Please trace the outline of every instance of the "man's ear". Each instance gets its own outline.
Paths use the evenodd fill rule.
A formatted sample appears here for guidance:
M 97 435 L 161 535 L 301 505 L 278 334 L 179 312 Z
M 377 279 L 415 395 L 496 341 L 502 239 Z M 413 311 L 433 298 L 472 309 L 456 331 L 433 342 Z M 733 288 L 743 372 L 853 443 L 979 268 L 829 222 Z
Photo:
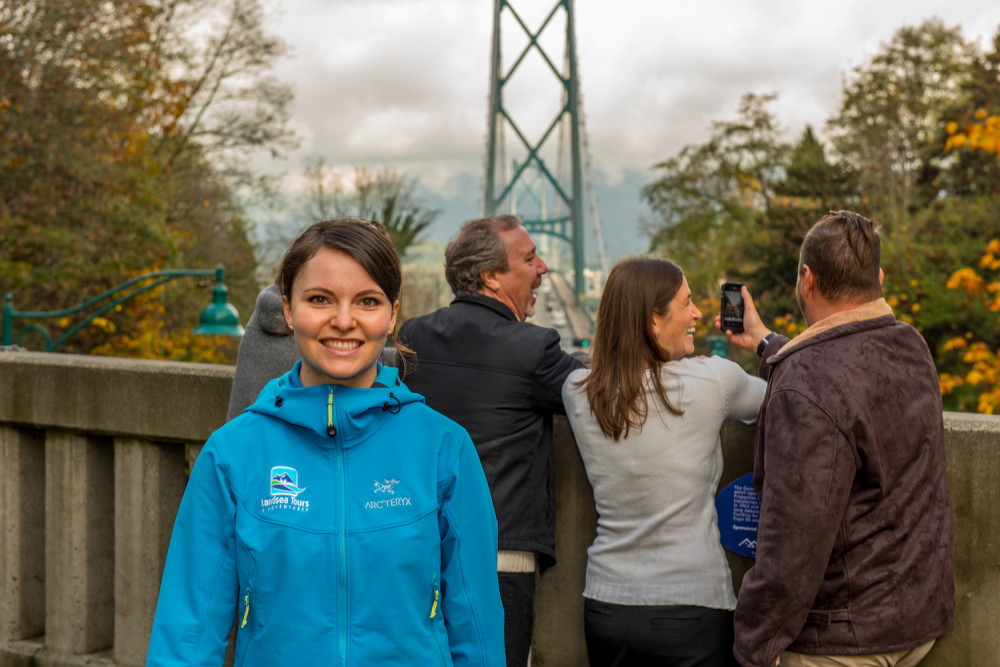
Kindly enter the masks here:
M 800 281 L 803 291 L 811 295 L 816 290 L 815 277 L 810 267 L 804 264 L 802 267 L 802 272 Z
M 879 270 L 879 281 L 880 287 L 883 283 L 884 278 L 884 274 L 882 268 L 881 267 Z
M 493 292 L 499 291 L 500 283 L 497 277 L 498 272 L 494 270 L 484 270 L 479 274 L 485 288 Z

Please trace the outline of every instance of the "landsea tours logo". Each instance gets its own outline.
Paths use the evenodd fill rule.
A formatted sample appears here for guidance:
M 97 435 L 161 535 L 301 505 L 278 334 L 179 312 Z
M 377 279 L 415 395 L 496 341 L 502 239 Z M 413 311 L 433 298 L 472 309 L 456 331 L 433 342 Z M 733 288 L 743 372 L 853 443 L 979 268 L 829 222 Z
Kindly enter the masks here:
M 261 504 L 263 511 L 282 510 L 309 511 L 309 501 L 297 497 L 305 491 L 305 487 L 299 486 L 299 478 L 298 471 L 294 468 L 283 466 L 273 466 L 270 473 L 270 498 L 261 498 Z

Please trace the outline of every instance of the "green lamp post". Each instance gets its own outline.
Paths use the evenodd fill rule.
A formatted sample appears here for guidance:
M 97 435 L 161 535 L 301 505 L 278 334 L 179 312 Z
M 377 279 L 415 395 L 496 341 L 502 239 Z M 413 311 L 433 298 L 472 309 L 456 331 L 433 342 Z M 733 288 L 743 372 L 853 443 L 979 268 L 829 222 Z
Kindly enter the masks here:
M 205 308 L 201 315 L 199 324 L 192 332 L 197 335 L 213 335 L 242 336 L 243 328 L 239 323 L 237 310 L 228 301 L 228 290 L 224 284 L 224 268 L 220 265 L 215 269 L 178 269 L 153 272 L 131 279 L 77 306 L 57 311 L 16 311 L 13 307 L 13 298 L 10 293 L 6 294 L 3 307 L 2 344 L 3 348 L 11 348 L 15 343 L 13 325 L 13 318 L 32 319 L 58 318 L 83 311 L 107 299 L 114 299 L 101 306 L 54 341 L 44 327 L 32 324 L 22 328 L 16 339 L 18 344 L 24 334 L 30 331 L 38 332 L 45 338 L 46 344 L 44 351 L 48 352 L 56 348 L 92 321 L 118 305 L 140 294 L 177 278 L 191 276 L 205 277 L 214 275 L 216 280 L 211 304 Z

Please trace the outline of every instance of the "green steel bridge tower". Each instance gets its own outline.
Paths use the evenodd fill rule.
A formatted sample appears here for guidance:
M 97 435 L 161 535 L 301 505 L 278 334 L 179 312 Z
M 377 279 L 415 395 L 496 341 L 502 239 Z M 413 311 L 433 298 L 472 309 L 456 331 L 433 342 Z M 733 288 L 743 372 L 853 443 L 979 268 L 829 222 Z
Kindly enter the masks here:
M 568 244 L 572 258 L 574 292 L 577 304 L 583 304 L 585 291 L 584 212 L 584 140 L 574 29 L 574 0 L 557 0 L 545 14 L 546 5 L 535 0 L 527 0 L 519 13 L 512 0 L 494 0 L 484 214 L 490 216 L 507 212 L 521 214 L 528 232 L 556 238 Z M 599 222 L 595 222 L 600 260 L 605 262 L 599 228 Z M 505 50 L 514 54 L 507 66 L 504 57 Z M 551 55 L 561 48 L 558 58 Z

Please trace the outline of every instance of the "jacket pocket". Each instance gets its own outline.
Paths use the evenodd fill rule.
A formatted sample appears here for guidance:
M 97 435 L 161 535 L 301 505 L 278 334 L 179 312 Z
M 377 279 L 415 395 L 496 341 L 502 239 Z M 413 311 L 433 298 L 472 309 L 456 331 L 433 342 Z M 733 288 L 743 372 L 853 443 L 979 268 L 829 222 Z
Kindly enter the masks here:
M 253 624 L 254 620 L 252 611 L 253 603 L 253 589 L 248 585 L 243 591 L 239 602 L 237 622 L 237 647 L 242 649 L 242 656 L 238 652 L 234 662 L 241 666 L 246 662 L 247 656 L 250 651 L 250 647 L 253 634 Z
M 441 625 L 443 625 L 443 617 L 441 614 L 440 600 L 441 596 L 439 582 L 433 581 L 431 587 L 431 600 L 430 609 L 428 617 L 429 631 L 431 635 L 439 657 L 441 665 L 446 667 L 450 664 L 446 657 L 445 649 L 448 646 L 443 647 L 439 633 Z

